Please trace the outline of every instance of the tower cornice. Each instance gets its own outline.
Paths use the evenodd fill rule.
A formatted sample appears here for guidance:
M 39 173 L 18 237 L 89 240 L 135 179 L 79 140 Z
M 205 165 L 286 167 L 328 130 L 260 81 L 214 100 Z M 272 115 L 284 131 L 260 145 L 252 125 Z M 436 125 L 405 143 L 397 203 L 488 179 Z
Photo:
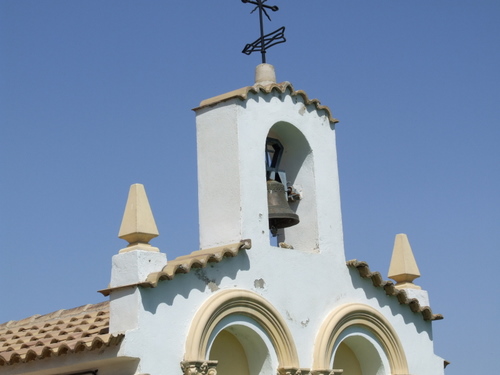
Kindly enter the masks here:
M 273 83 L 265 85 L 257 84 L 253 86 L 248 86 L 219 95 L 202 101 L 199 106 L 192 110 L 197 111 L 208 107 L 212 107 L 220 103 L 236 98 L 244 101 L 248 99 L 249 94 L 268 94 L 274 92 L 281 94 L 288 92 L 289 95 L 293 97 L 301 97 L 305 105 L 313 105 L 316 109 L 325 111 L 331 124 L 335 124 L 340 121 L 332 116 L 332 112 L 328 106 L 323 106 L 318 99 L 310 99 L 304 90 L 295 90 L 290 82 L 286 81 L 280 83 Z

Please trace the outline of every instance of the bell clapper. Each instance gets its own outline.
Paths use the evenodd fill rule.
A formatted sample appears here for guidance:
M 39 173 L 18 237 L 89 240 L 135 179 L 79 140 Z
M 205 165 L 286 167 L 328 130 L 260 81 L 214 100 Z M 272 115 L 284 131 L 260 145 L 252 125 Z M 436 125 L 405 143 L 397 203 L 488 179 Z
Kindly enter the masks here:
M 302 193 L 302 189 L 289 184 L 287 186 L 287 197 L 288 201 L 292 202 L 300 200 L 303 198 Z

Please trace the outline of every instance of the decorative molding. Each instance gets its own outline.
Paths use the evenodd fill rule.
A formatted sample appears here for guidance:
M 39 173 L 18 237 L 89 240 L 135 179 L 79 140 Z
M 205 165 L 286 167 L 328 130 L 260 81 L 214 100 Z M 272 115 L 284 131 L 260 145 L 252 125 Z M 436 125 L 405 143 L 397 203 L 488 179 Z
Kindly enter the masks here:
M 283 94 L 286 92 L 293 97 L 301 97 L 305 106 L 314 106 L 315 109 L 319 111 L 324 111 L 331 123 L 334 124 L 340 122 L 332 116 L 332 113 L 329 107 L 322 105 L 318 99 L 309 99 L 306 93 L 301 90 L 295 90 L 290 82 L 285 81 L 281 83 L 272 83 L 268 85 L 262 86 L 258 84 L 241 88 L 215 97 L 207 99 L 202 101 L 199 106 L 193 109 L 195 111 L 211 106 L 215 106 L 216 104 L 236 98 L 244 101 L 248 99 L 249 93 L 260 95 L 261 94 L 268 94 L 274 91 L 279 94 Z
M 206 301 L 199 309 L 192 321 L 186 341 L 184 360 L 189 361 L 202 361 L 208 356 L 209 339 L 211 334 L 219 322 L 228 316 L 237 314 L 246 316 L 258 323 L 268 334 L 276 353 L 279 365 L 285 368 L 298 368 L 299 361 L 297 352 L 292 335 L 284 320 L 276 309 L 266 300 L 261 296 L 251 291 L 238 289 L 219 291 Z
M 181 370 L 182 368 L 183 375 L 217 375 L 216 367 L 219 361 L 210 360 L 208 361 L 182 361 L 180 364 Z
M 368 330 L 374 334 L 386 353 L 392 374 L 405 374 L 409 373 L 406 357 L 400 341 L 395 330 L 383 315 L 373 308 L 369 306 L 361 304 L 346 304 L 332 311 L 325 320 L 319 330 L 316 339 L 314 347 L 313 364 L 313 369 L 324 369 L 329 367 L 331 362 L 334 350 L 340 343 L 338 340 L 341 333 L 348 328 L 352 326 L 360 326 Z M 313 375 L 317 371 L 322 374 L 321 370 L 314 370 Z
M 310 375 L 310 371 L 309 369 L 293 367 L 282 367 L 277 370 L 277 375 Z

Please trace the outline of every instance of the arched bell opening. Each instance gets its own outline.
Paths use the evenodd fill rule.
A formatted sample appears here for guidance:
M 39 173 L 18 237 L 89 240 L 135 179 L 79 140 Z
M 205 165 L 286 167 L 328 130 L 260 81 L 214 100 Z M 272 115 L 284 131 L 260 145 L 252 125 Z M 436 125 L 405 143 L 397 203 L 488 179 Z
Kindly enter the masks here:
M 316 185 L 314 173 L 314 162 L 313 153 L 308 141 L 300 130 L 292 124 L 285 122 L 277 122 L 270 130 L 266 139 L 266 179 L 268 198 L 268 210 L 271 245 L 299 249 L 305 251 L 318 251 L 318 230 L 316 200 Z

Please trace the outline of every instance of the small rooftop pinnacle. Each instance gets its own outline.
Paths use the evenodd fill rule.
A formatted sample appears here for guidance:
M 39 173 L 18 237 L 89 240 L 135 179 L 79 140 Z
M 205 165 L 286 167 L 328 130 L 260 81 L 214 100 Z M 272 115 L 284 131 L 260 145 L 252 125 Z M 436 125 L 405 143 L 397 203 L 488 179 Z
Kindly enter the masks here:
M 256 67 L 255 76 L 255 85 L 260 85 L 265 86 L 271 84 L 276 83 L 276 76 L 274 66 L 270 64 L 262 63 L 264 64 L 260 64 Z
M 332 113 L 329 107 L 322 105 L 318 99 L 310 99 L 304 91 L 300 90 L 295 90 L 290 82 L 286 81 L 279 83 L 276 82 L 276 77 L 275 70 L 273 65 L 264 63 L 257 65 L 255 72 L 255 82 L 252 86 L 248 86 L 206 99 L 201 101 L 198 107 L 192 108 L 196 111 L 209 107 L 237 98 L 244 101 L 252 94 L 263 95 L 268 94 L 273 92 L 286 93 L 294 97 L 301 97 L 306 106 L 314 106 L 316 110 L 320 110 L 325 111 L 329 121 L 333 124 L 340 122 L 333 117 Z
M 397 234 L 395 238 L 394 246 L 390 265 L 388 275 L 388 277 L 396 281 L 396 288 L 403 288 L 420 289 L 418 285 L 413 284 L 413 280 L 421 276 L 408 239 L 406 234 Z
M 159 251 L 159 249 L 149 245 L 149 241 L 159 235 L 159 234 L 149 203 L 145 190 L 144 185 L 140 184 L 133 184 L 130 188 L 128 197 L 118 237 L 126 240 L 130 244 L 125 248 L 120 250 L 120 253 L 136 250 Z

